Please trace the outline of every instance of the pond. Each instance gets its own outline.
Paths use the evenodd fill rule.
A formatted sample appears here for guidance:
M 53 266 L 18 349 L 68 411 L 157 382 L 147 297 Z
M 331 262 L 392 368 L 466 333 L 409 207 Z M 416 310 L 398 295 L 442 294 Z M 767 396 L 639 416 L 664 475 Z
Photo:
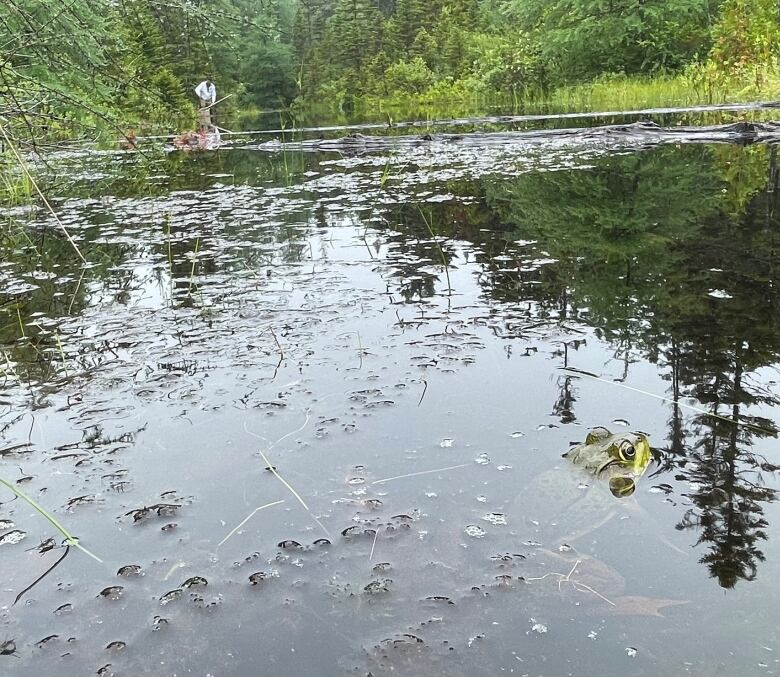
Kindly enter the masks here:
M 733 143 L 729 133 L 647 133 L 643 125 L 569 132 L 383 142 L 266 144 L 264 139 L 235 141 L 212 153 L 64 151 L 48 159 L 47 188 L 57 221 L 45 209 L 7 208 L 0 282 L 3 378 L 0 425 L 0 476 L 43 506 L 101 562 L 64 543 L 62 534 L 29 504 L 0 487 L 0 670 L 7 675 L 597 675 L 765 675 L 780 670 L 780 539 L 775 538 L 780 324 L 778 171 L 773 143 Z M 561 455 L 599 426 L 623 436 L 640 431 L 650 439 L 654 459 L 624 499 L 604 492 L 604 482 Z M 60 230 L 67 229 L 88 262 L 84 267 Z

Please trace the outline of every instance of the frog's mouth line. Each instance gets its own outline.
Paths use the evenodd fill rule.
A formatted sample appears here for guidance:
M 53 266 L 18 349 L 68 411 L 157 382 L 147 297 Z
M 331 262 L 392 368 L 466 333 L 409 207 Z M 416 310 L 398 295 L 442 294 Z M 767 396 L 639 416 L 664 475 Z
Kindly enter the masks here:
M 619 463 L 617 459 L 610 458 L 599 466 L 596 471 L 596 477 L 600 476 L 604 470 L 611 466 Z
M 605 470 L 613 465 L 619 465 L 620 463 L 618 459 L 610 458 L 599 466 L 596 471 L 596 476 L 599 477 Z M 627 477 L 637 477 L 636 473 L 626 472 L 625 475 Z M 651 477 L 658 473 L 660 471 L 656 471 Z
M 614 465 L 620 465 L 620 461 L 617 459 L 611 458 L 601 464 L 597 469 L 595 474 L 597 478 L 608 468 Z M 634 478 L 638 475 L 627 470 L 624 474 L 625 477 L 630 478 Z

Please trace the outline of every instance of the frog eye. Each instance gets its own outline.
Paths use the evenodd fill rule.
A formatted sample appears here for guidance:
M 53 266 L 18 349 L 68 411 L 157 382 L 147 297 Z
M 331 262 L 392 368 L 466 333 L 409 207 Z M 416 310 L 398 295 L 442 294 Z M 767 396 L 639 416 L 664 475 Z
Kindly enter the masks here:
M 621 460 L 626 461 L 633 460 L 636 454 L 636 451 L 633 445 L 629 442 L 624 442 L 619 449 L 619 453 Z

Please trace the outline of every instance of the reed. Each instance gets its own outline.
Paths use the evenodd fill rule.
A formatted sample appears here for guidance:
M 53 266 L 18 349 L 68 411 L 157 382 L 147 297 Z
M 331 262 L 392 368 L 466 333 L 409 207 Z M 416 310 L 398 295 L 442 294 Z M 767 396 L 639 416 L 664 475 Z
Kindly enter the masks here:
M 25 173 L 14 177 L 10 172 L 2 171 L 0 174 L 0 203 L 10 206 L 14 206 L 29 203 L 33 196 L 34 190 L 29 178 Z
M 6 487 L 11 491 L 19 498 L 25 501 L 54 526 L 63 536 L 68 545 L 74 546 L 98 562 L 103 564 L 103 560 L 91 552 L 79 543 L 78 539 L 74 536 L 49 512 L 33 499 L 15 485 L 0 477 L 0 483 Z
M 53 209 L 33 177 L 20 153 L 9 137 L 4 127 L 0 124 L 0 131 L 8 148 L 16 159 L 20 168 L 34 190 L 41 200 L 83 264 L 87 264 L 86 260 L 76 243 Z
M 262 505 L 256 508 L 245 518 L 230 531 L 220 542 L 217 546 L 217 550 L 220 547 L 242 527 L 258 512 L 262 510 L 286 502 L 282 499 Z

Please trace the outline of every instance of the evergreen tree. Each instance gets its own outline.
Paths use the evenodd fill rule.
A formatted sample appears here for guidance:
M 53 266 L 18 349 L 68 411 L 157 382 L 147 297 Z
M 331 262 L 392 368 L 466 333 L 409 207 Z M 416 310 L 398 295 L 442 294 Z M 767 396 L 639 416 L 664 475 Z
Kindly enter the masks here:
M 364 64 L 378 53 L 381 43 L 381 15 L 370 0 L 339 0 L 329 26 L 327 38 L 328 51 L 333 57 L 333 63 L 355 75 L 359 74 Z

